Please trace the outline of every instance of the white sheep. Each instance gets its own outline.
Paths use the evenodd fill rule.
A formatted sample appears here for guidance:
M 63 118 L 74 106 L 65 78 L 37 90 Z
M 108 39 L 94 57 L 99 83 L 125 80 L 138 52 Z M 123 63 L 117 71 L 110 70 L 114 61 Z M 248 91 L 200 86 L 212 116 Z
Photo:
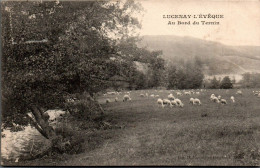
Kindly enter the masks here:
M 196 92 L 197 95 L 200 95 L 200 92 Z
M 210 99 L 213 101 L 216 96 L 213 94 L 211 94 Z
M 169 95 L 168 96 L 169 101 L 170 100 L 174 100 L 176 98 L 171 94 Z
M 178 106 L 177 102 L 173 100 L 172 99 L 171 104 L 174 106 Z
M 194 99 L 195 98 L 190 98 L 190 99 L 189 103 L 193 105 Z
M 118 97 L 115 97 L 115 102 L 118 102 Z
M 186 92 L 188 91 L 184 92 L 185 95 L 191 95 L 191 92 L 190 91 Z
M 108 95 L 115 95 L 117 93 L 115 92 L 107 92 Z
M 180 96 L 184 95 L 180 92 L 175 93 L 178 95 L 176 96 Z
M 233 103 L 235 103 L 235 99 L 234 96 L 230 96 L 232 97 L 229 99 L 231 99 Z
M 111 102 L 110 99 L 106 99 L 106 103 L 110 103 Z
M 227 104 L 227 101 L 225 99 L 221 99 L 220 102 L 222 104 Z
M 154 98 L 156 96 L 153 94 L 151 94 L 150 97 Z
M 242 91 L 240 90 L 239 89 L 236 93 L 236 94 L 241 95 L 242 95 Z
M 164 108 L 164 104 L 162 99 L 159 98 L 157 101 L 157 104 L 162 106 L 162 108 Z
M 144 94 L 140 94 L 140 97 L 145 97 L 145 95 Z
M 193 102 L 193 105 L 201 105 L 201 101 L 197 98 L 195 98 Z
M 171 103 L 169 99 L 163 99 L 163 104 L 170 104 Z
M 184 105 L 180 99 L 176 99 L 172 100 L 176 103 L 173 103 L 180 107 L 183 107 Z
M 159 95 L 155 95 L 156 98 L 161 96 L 159 96 Z
M 221 100 L 221 96 L 220 95 L 217 97 L 220 101 Z
M 220 100 L 216 97 L 215 97 L 211 99 L 213 100 L 211 101 L 218 103 L 220 103 Z
M 163 99 L 163 104 L 168 105 L 171 107 L 173 107 L 173 106 L 170 100 L 168 99 Z
M 129 95 L 124 95 L 123 98 L 123 102 L 127 101 L 131 101 L 131 99 Z

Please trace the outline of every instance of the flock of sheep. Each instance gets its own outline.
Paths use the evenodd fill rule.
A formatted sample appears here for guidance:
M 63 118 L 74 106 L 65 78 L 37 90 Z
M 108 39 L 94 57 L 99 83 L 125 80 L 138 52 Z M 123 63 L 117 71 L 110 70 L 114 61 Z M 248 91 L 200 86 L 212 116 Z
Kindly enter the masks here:
M 180 99 L 179 98 L 175 98 L 171 92 L 168 96 L 168 99 L 163 99 L 159 98 L 157 101 L 158 105 L 162 106 L 162 108 L 163 108 L 168 105 L 168 106 L 173 107 L 175 106 L 180 107 L 184 107 L 184 105 Z M 220 94 L 217 98 L 213 93 L 210 98 L 210 100 L 214 102 L 223 104 L 227 104 L 227 101 L 225 99 L 221 99 L 221 98 Z M 202 105 L 200 99 L 191 97 L 189 101 L 189 104 L 194 105 Z M 187 95 L 195 94 L 200 95 L 201 92 L 205 91 L 206 90 L 201 89 L 201 91 L 200 93 L 198 90 L 197 92 L 191 91 L 184 91 L 184 94 Z M 182 96 L 183 94 L 179 91 L 176 92 L 177 96 Z M 235 102 L 234 98 L 235 97 L 231 96 L 231 99 L 233 103 Z
M 127 101 L 131 101 L 131 99 L 130 95 L 131 91 L 127 91 L 129 92 L 125 92 L 125 94 L 123 98 L 123 102 Z M 103 95 L 103 96 L 112 95 L 119 95 L 123 93 L 121 92 L 108 92 L 104 94 Z M 108 97 L 106 100 L 106 103 L 108 103 L 112 102 Z M 114 101 L 117 102 L 119 101 L 118 97 L 115 97 Z
M 199 95 L 203 92 L 207 91 L 208 90 L 202 89 L 194 91 L 194 90 L 187 91 L 185 90 L 183 91 L 177 90 L 173 90 L 169 91 L 171 92 L 167 97 L 168 98 L 160 98 L 160 95 L 156 94 L 152 94 L 150 95 L 147 93 L 142 93 L 141 92 L 140 97 L 145 97 L 158 98 L 157 101 L 158 106 L 161 106 L 163 109 L 165 106 L 174 107 L 184 107 L 184 103 L 178 98 L 174 96 L 172 92 L 174 92 L 175 92 L 178 97 L 180 96 L 187 95 L 191 96 L 192 95 Z M 228 104 L 227 103 L 227 100 L 222 98 L 220 95 L 216 96 L 215 94 L 211 94 L 210 99 L 212 102 L 217 103 L 224 105 Z M 201 100 L 198 98 L 190 97 L 189 104 L 194 105 L 202 105 Z M 130 96 L 131 92 L 132 91 L 126 91 L 128 92 L 124 92 L 123 100 L 123 102 L 130 101 L 132 100 Z M 123 93 L 123 92 L 108 92 L 103 96 L 110 95 L 119 95 Z M 258 97 L 260 98 L 260 91 L 253 91 L 253 94 Z M 231 95 L 230 99 L 232 103 L 235 103 L 235 97 Z M 240 90 L 239 89 L 236 93 L 236 95 L 243 95 L 242 91 Z M 106 100 L 106 103 L 108 103 L 112 102 L 108 97 Z M 115 97 L 114 101 L 116 102 L 119 100 L 118 97 Z M 228 91 L 229 90 L 225 91 L 228 92 Z M 158 91 L 161 92 L 163 91 Z

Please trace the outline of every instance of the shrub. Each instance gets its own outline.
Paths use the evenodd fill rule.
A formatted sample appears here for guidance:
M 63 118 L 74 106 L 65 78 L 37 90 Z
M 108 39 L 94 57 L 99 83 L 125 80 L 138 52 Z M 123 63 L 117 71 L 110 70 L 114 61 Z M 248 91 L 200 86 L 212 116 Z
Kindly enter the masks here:
M 103 113 L 102 109 L 96 100 L 95 100 L 86 93 L 85 93 L 81 95 L 78 95 L 78 100 L 73 101 L 75 102 L 70 102 L 66 103 L 66 110 L 70 112 L 71 115 L 79 119 L 88 120 L 92 120 L 96 118 L 99 118 Z

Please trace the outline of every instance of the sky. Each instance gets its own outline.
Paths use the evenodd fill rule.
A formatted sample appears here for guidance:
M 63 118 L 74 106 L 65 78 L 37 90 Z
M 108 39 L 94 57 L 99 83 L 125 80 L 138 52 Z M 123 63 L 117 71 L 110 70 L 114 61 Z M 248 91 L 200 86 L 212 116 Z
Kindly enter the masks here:
M 190 36 L 206 40 L 215 41 L 228 45 L 249 45 L 260 46 L 260 0 L 206 0 L 159 0 L 139 0 L 145 10 L 144 16 L 142 18 L 142 28 L 139 35 L 165 35 Z M 176 18 L 170 19 L 164 19 L 162 15 L 194 15 L 198 16 L 200 14 L 224 15 L 224 19 L 201 19 L 197 18 L 185 19 L 180 19 Z M 168 25 L 169 21 L 175 22 L 182 21 L 191 21 L 191 25 Z M 212 22 L 217 21 L 220 25 L 202 25 L 200 21 L 207 21 Z M 192 25 L 193 21 L 198 21 L 200 25 Z

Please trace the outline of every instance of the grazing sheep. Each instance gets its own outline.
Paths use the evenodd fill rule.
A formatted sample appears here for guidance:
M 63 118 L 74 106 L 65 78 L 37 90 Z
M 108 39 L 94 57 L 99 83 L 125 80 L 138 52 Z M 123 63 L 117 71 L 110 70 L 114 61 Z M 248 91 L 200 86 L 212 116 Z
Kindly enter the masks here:
M 191 92 L 189 90 L 188 92 L 184 92 L 185 95 L 191 95 Z
M 229 99 L 231 99 L 234 104 L 235 102 L 234 96 L 230 96 L 232 97 Z
M 115 95 L 117 93 L 115 92 L 107 92 L 108 95 Z
M 174 100 L 176 98 L 171 94 L 169 95 L 168 96 L 169 101 L 170 100 Z
M 220 102 L 222 104 L 227 104 L 227 101 L 225 99 L 221 99 Z
M 116 97 L 115 100 L 115 102 L 118 102 L 118 97 Z
M 163 99 L 163 104 L 169 104 L 170 102 L 171 101 L 167 99 Z
M 216 96 L 213 94 L 211 94 L 210 99 L 213 101 Z
M 171 103 L 173 106 L 177 106 L 177 102 L 173 100 L 172 99 Z
M 148 93 L 144 94 L 147 96 L 145 97 L 148 97 Z
M 171 107 L 173 107 L 173 106 L 170 100 L 168 99 L 163 99 L 163 104 L 168 105 Z
M 153 94 L 151 95 L 149 96 L 153 98 L 156 96 Z
M 221 96 L 220 95 L 217 97 L 220 101 L 221 100 Z
M 110 103 L 111 102 L 110 99 L 106 99 L 106 103 Z
M 124 95 L 123 100 L 123 102 L 127 101 L 131 101 L 131 99 L 129 95 Z
M 177 92 L 177 96 L 182 96 L 183 94 L 181 92 Z
M 155 97 L 161 97 L 159 95 L 155 95 Z
M 193 102 L 193 105 L 201 105 L 201 101 L 197 98 L 195 98 Z
M 212 100 L 213 102 L 220 103 L 220 100 L 216 97 L 215 96 Z
M 157 101 L 157 104 L 162 106 L 162 108 L 164 108 L 164 104 L 162 99 L 159 98 Z
M 194 98 L 190 98 L 190 99 L 189 103 L 193 105 L 194 103 Z
M 239 89 L 236 93 L 236 94 L 241 95 L 242 95 L 242 91 L 240 90 Z
M 145 97 L 145 95 L 144 94 L 140 94 L 140 97 Z
M 174 101 L 176 105 L 177 103 L 177 106 L 181 107 L 185 106 L 184 105 L 180 99 L 175 99 Z
M 197 95 L 200 95 L 200 92 L 196 92 Z

